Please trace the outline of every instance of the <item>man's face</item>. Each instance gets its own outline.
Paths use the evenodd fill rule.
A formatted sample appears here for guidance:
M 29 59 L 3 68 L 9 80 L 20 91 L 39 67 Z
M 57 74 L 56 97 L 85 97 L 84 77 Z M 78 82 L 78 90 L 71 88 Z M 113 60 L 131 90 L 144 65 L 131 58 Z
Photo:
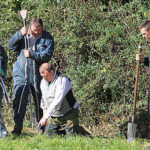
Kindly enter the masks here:
M 150 30 L 147 31 L 145 28 L 141 28 L 140 31 L 142 35 L 142 37 L 146 39 L 146 40 L 150 40 Z
M 49 82 L 53 79 L 54 73 L 54 71 L 52 69 L 49 73 L 48 71 L 44 69 L 45 70 L 41 70 L 40 72 L 40 76 L 41 74 L 42 78 L 48 82 Z
M 31 35 L 35 37 L 35 38 L 39 37 L 42 33 L 42 26 L 37 26 L 33 24 L 30 26 L 30 31 Z

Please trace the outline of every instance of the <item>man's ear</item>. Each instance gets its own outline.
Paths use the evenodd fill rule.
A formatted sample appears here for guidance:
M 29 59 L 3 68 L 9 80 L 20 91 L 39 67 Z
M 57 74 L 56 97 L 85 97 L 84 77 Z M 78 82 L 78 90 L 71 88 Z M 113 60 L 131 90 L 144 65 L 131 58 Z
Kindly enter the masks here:
M 55 71 L 53 70 L 51 70 L 51 74 L 54 75 L 55 73 Z

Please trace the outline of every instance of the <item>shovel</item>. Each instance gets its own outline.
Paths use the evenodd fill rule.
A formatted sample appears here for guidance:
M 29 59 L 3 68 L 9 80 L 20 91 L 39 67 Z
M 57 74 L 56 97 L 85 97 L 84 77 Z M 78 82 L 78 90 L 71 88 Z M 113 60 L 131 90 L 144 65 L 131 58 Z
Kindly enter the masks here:
M 132 123 L 128 123 L 128 127 L 127 138 L 127 143 L 129 143 L 135 139 L 136 134 L 136 130 L 137 124 L 135 124 L 135 117 L 136 103 L 136 99 L 138 86 L 138 82 L 139 68 L 139 64 L 140 64 L 139 60 L 137 60 L 136 71 L 136 78 L 135 82 L 134 97 L 133 103 L 132 118 Z M 141 44 L 139 44 L 138 50 L 138 54 L 140 54 L 141 50 L 142 46 L 141 48 Z
M 34 126 L 33 113 L 32 109 L 31 94 L 30 83 L 29 74 L 29 70 L 28 65 L 29 67 L 28 61 L 29 61 L 27 57 L 26 59 L 25 70 L 25 74 L 26 84 L 29 85 L 29 96 L 30 108 L 31 114 L 32 128 L 33 130 Z M 20 14 L 23 20 L 24 26 L 25 27 L 26 26 L 26 22 L 27 10 L 22 10 L 21 9 Z M 25 49 L 27 50 L 29 47 L 29 38 L 27 41 L 27 36 L 24 36 L 25 44 Z M 19 106 L 18 113 L 20 111 L 20 107 Z M 21 100 L 20 103 L 22 101 L 22 97 L 21 96 Z M 24 91 L 23 89 L 22 96 Z

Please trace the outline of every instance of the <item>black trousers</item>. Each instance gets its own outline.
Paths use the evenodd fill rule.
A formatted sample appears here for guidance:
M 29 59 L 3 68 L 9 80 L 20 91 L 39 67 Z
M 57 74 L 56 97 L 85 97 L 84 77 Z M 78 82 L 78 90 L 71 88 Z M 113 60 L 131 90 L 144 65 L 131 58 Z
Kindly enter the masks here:
M 149 85 L 148 96 L 148 108 L 149 120 L 150 118 L 150 87 Z

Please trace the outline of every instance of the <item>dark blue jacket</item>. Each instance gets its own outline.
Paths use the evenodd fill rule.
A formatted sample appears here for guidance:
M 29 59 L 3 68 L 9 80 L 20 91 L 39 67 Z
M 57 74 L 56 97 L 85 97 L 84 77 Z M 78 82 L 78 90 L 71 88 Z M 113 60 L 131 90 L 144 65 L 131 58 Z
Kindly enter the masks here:
M 6 53 L 4 49 L 1 45 L 0 43 L 0 57 L 2 57 L 1 62 L 1 66 L 0 66 L 2 69 L 2 75 L 1 73 L 2 77 L 4 77 L 6 76 L 7 66 L 8 58 Z
M 38 38 L 35 43 L 35 50 L 34 52 L 32 48 L 29 49 L 30 54 L 29 63 L 29 71 L 30 83 L 34 85 L 34 81 L 33 79 L 35 76 L 35 81 L 38 85 L 41 80 L 41 77 L 39 71 L 39 67 L 42 63 L 47 62 L 49 62 L 53 54 L 54 50 L 54 41 L 50 33 L 46 31 L 43 30 L 41 37 Z M 23 50 L 25 49 L 25 45 L 24 38 L 21 32 L 21 30 L 20 30 L 12 36 L 8 41 L 7 46 L 10 50 L 17 52 L 18 55 L 17 60 L 14 65 L 13 68 L 14 86 L 19 84 L 22 83 L 26 82 L 25 77 L 25 64 L 26 58 L 25 58 Z
M 150 116 L 150 54 L 149 56 L 145 56 L 144 59 L 144 65 L 148 66 L 149 68 L 149 84 L 148 97 L 148 108 L 149 118 Z

